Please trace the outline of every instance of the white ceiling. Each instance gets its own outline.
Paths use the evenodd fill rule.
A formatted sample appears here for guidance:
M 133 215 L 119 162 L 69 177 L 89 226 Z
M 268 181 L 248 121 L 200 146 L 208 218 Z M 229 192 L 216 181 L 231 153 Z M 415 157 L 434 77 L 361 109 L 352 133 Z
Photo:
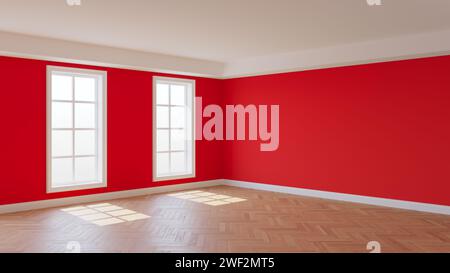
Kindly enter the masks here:
M 63 0 L 0 0 L 0 31 L 5 31 L 100 45 L 223 62 L 226 63 L 248 58 L 308 50 L 434 31 L 450 30 L 450 0 L 382 0 L 383 6 L 369 6 L 365 0 L 82 0 L 82 7 L 68 7 Z

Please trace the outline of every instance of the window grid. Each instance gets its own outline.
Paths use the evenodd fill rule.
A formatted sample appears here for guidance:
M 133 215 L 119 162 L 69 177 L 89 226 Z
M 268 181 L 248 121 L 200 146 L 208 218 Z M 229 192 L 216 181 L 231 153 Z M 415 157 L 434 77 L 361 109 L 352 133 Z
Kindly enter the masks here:
M 172 168 L 171 160 L 172 156 L 171 152 L 171 144 L 172 146 L 171 139 L 172 141 L 171 134 L 171 130 L 169 130 L 168 137 L 168 146 L 169 144 L 168 151 L 168 157 L 169 161 L 168 162 L 169 172 L 171 172 Z M 170 84 L 168 86 L 168 101 L 169 105 L 168 110 L 168 123 L 170 129 L 171 127 L 171 88 L 172 88 Z
M 107 75 L 106 71 L 73 68 L 54 66 L 47 66 L 47 193 L 106 187 L 107 167 L 106 135 L 107 117 Z
M 153 129 L 153 177 L 154 181 L 160 181 L 195 177 L 195 90 L 195 80 L 172 78 L 155 76 L 153 87 L 153 110 L 154 114 L 153 118 L 154 122 Z
M 95 77 L 82 75 L 72 75 L 67 73 L 63 73 L 53 72 L 52 75 L 57 75 L 62 76 L 71 77 L 72 84 L 72 88 L 71 92 L 72 100 L 63 100 L 59 99 L 50 101 L 54 102 L 67 103 L 71 103 L 72 109 L 72 128 L 53 128 L 52 126 L 52 131 L 71 131 L 72 137 L 72 155 L 68 156 L 51 156 L 52 159 L 72 159 L 72 181 L 81 183 L 89 181 L 76 180 L 76 158 L 98 158 L 98 113 L 97 109 L 98 105 L 98 81 Z M 76 104 L 90 104 L 95 106 L 95 128 L 76 128 L 75 122 Z M 94 131 L 95 142 L 94 149 L 95 153 L 90 155 L 76 155 L 76 131 Z M 96 86 L 94 93 L 95 101 L 90 101 L 76 100 L 76 96 L 75 92 L 76 88 L 76 78 L 85 78 L 94 79 Z M 98 160 L 95 160 L 96 170 L 98 170 Z M 96 173 L 95 181 L 98 179 L 98 173 Z M 52 91 L 52 97 L 53 95 L 53 89 Z
M 47 193 L 106 187 L 107 167 L 106 163 L 107 153 L 106 149 L 107 103 L 107 72 L 103 71 L 55 66 L 47 66 Z
M 164 107 L 168 107 L 168 127 L 158 127 L 157 125 L 157 130 L 168 130 L 168 147 L 167 151 L 157 151 L 156 154 L 168 154 L 168 165 L 169 173 L 172 173 L 172 162 L 171 164 L 172 158 L 172 153 L 184 153 L 185 161 L 184 167 L 186 170 L 188 158 L 188 154 L 186 148 L 186 142 L 183 150 L 172 150 L 172 130 L 184 130 L 186 138 L 187 131 L 185 127 L 172 127 L 171 117 L 171 113 L 172 107 L 177 108 L 183 108 L 186 112 L 187 94 L 187 86 L 183 85 L 185 89 L 184 93 L 185 99 L 185 105 L 175 105 L 171 103 L 172 83 L 161 83 L 168 85 L 168 104 L 160 104 L 156 103 L 156 106 Z M 181 83 L 176 85 L 182 85 Z

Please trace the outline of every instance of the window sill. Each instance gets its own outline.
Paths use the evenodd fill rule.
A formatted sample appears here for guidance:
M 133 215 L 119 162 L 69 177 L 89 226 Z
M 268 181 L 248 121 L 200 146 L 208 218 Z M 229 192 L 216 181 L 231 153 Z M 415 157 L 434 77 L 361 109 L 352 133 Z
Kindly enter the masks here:
M 173 180 L 184 179 L 191 178 L 195 178 L 195 174 L 189 173 L 187 174 L 172 175 L 168 176 L 154 177 L 153 180 L 153 182 L 159 182 Z
M 52 193 L 65 192 L 81 190 L 92 189 L 99 188 L 103 188 L 107 187 L 107 186 L 106 182 L 93 182 L 93 183 L 78 185 L 72 185 L 57 187 L 48 187 L 47 189 L 47 193 Z

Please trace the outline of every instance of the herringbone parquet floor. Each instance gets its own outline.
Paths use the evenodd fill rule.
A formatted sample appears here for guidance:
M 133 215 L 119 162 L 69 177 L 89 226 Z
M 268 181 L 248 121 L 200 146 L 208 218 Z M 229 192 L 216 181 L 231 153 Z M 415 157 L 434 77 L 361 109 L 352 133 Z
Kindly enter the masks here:
M 345 202 L 341 202 L 223 186 L 217 186 L 201 190 L 247 199 L 246 201 L 219 206 L 212 206 L 172 197 L 164 194 L 108 201 L 108 203 L 149 215 L 148 219 L 107 226 L 98 226 L 62 211 L 57 208 L 3 215 L 0 215 L 0 252 L 66 252 L 68 243 L 72 241 L 78 242 L 82 252 L 368 252 L 365 247 L 369 241 L 378 241 L 381 245 L 381 252 L 450 252 L 450 216 L 386 208 Z

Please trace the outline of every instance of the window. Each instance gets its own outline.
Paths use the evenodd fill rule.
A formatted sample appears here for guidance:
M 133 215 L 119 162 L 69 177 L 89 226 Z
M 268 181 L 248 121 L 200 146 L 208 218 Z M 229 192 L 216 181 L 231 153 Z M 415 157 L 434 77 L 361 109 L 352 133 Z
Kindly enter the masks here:
M 153 90 L 153 175 L 154 181 L 193 177 L 195 176 L 195 159 L 194 116 L 195 81 L 189 80 L 160 77 L 154 77 Z
M 99 71 L 48 66 L 47 71 L 47 192 L 57 192 L 90 188 L 105 187 L 106 183 L 106 72 Z

